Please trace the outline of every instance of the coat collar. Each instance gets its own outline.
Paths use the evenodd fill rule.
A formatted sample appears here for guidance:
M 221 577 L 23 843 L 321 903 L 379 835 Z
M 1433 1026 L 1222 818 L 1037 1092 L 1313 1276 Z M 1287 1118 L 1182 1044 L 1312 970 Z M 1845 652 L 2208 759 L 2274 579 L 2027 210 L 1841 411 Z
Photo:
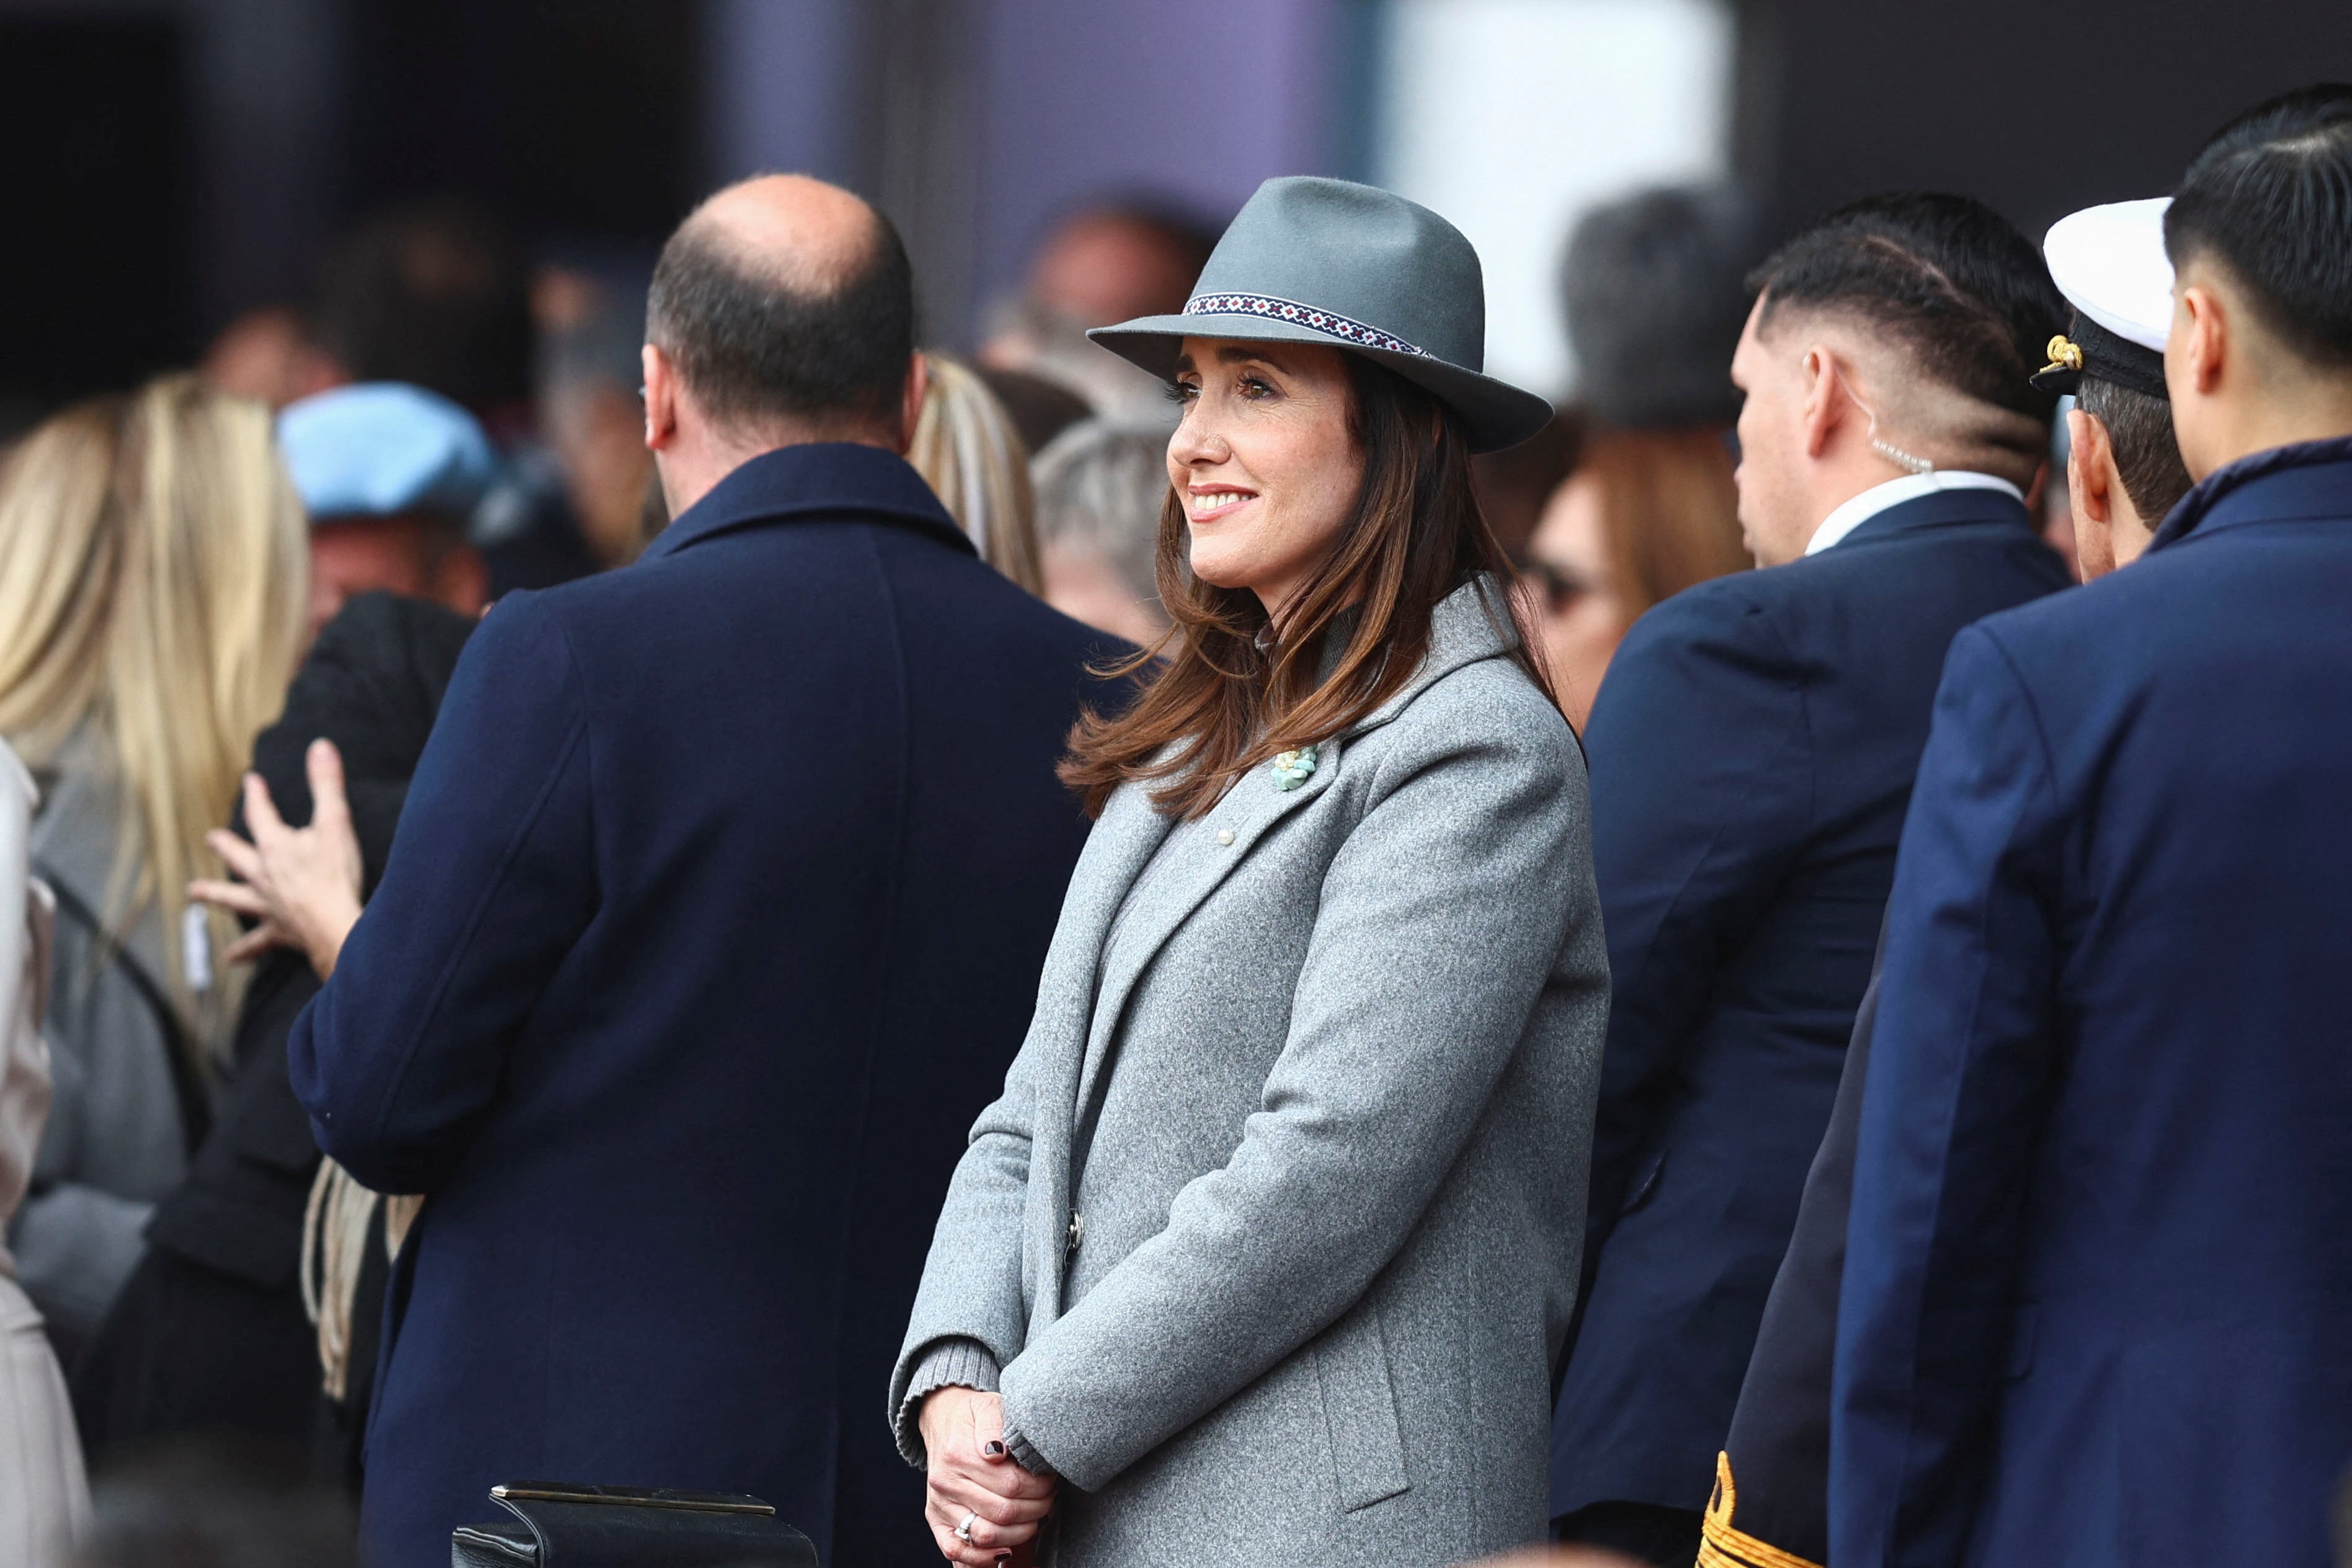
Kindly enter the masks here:
M 2006 490 L 1982 487 L 1969 487 L 1937 490 L 1904 500 L 1877 511 L 1849 531 L 1837 544 L 1814 553 L 1828 554 L 1847 544 L 1874 541 L 1918 530 L 1963 523 L 2009 521 L 2031 531 L 2032 519 L 2021 500 Z
M 2323 518 L 2352 518 L 2352 437 L 2287 445 L 2251 455 L 2217 469 L 2193 487 L 2167 516 L 2148 545 L 2151 550 L 2164 549 L 2194 532 L 2205 535 L 2242 522 Z
M 1433 610 L 1430 646 L 1420 667 L 1401 689 L 1342 732 L 1342 738 L 1357 737 L 1394 719 L 1429 686 L 1469 664 L 1509 654 L 1520 642 L 1503 589 L 1491 576 L 1481 574 L 1454 590 Z
M 1101 845 L 1089 844 L 1088 888 L 1073 890 L 1073 902 L 1083 895 L 1097 977 L 1074 1107 L 1078 1127 L 1083 1127 L 1129 994 L 1161 947 L 1268 832 L 1318 797 L 1339 773 L 1345 751 L 1366 734 L 1398 717 L 1429 686 L 1468 665 L 1505 655 L 1519 642 L 1500 586 L 1483 575 L 1455 590 L 1433 611 L 1430 649 L 1407 684 L 1364 718 L 1318 747 L 1317 770 L 1294 790 L 1276 790 L 1268 766 L 1261 765 L 1239 780 L 1197 827 L 1215 846 L 1157 873 L 1147 895 L 1128 910 L 1129 892 L 1177 825 L 1150 805 L 1148 790 L 1129 786 L 1116 793 L 1094 831 Z M 1106 952 L 1110 928 L 1121 917 L 1134 924 L 1114 954 Z
M 825 442 L 785 446 L 745 461 L 673 521 L 645 551 L 643 560 L 674 554 L 719 534 L 742 528 L 811 517 L 835 519 L 847 515 L 910 528 L 971 554 L 976 552 L 919 475 L 900 457 L 878 447 L 858 444 Z

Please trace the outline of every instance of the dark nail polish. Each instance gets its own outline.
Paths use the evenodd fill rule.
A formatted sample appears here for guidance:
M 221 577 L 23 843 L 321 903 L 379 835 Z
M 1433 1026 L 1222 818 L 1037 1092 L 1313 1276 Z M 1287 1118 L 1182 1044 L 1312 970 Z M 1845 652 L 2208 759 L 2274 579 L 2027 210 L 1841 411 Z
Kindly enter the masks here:
M 983 1452 L 987 1457 L 995 1458 L 1003 1456 L 1006 1451 L 1004 1443 L 995 1440 L 992 1440 L 983 1445 Z

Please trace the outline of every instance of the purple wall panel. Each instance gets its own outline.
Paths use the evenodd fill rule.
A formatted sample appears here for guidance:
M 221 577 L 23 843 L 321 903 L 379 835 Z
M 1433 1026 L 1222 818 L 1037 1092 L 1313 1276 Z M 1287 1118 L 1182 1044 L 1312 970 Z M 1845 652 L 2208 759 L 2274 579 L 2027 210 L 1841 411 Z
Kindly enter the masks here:
M 1123 191 L 1161 195 L 1222 221 L 1265 178 L 1281 174 L 1331 172 L 1341 0 L 982 0 L 976 6 L 981 58 L 974 62 L 979 230 L 972 261 L 976 305 L 1015 282 L 1027 248 L 1058 211 L 1095 195 Z

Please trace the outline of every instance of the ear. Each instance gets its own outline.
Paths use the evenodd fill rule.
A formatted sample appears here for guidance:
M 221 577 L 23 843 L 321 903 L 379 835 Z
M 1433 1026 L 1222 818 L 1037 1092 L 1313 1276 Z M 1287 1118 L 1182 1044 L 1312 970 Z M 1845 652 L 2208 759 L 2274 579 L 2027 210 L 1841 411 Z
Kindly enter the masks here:
M 2189 284 L 2178 290 L 2174 332 L 2179 343 L 2179 362 L 2189 390 L 2200 395 L 2211 395 L 2224 377 L 2232 344 L 2225 304 L 2214 291 L 2201 284 Z
M 1821 458 L 1835 428 L 1845 416 L 1852 397 L 1845 385 L 1843 370 L 1830 348 L 1817 343 L 1805 350 L 1801 367 L 1804 391 L 1800 411 L 1801 430 L 1805 456 Z
M 929 378 L 928 362 L 924 354 L 918 351 L 911 357 L 907 379 L 903 388 L 897 450 L 902 457 L 911 448 L 928 391 Z
M 666 450 L 677 439 L 678 404 L 681 390 L 675 364 L 659 347 L 648 342 L 641 350 L 645 416 L 645 445 L 655 453 Z
M 2102 422 L 2075 407 L 2066 415 L 2069 436 L 2068 475 L 2071 505 L 2079 517 L 2097 524 L 2111 524 L 2115 515 L 2114 487 L 2117 479 L 2108 434 Z

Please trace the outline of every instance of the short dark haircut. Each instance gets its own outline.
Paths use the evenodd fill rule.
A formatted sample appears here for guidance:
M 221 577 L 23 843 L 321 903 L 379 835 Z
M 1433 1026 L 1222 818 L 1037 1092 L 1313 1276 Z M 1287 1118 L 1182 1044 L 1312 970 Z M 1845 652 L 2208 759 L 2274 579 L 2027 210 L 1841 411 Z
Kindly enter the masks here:
M 887 218 L 875 212 L 870 249 L 859 264 L 827 291 L 804 291 L 773 276 L 760 276 L 706 223 L 689 219 L 667 243 L 657 262 L 647 300 L 647 337 L 675 360 L 680 377 L 704 412 L 720 425 L 749 428 L 777 422 L 887 422 L 898 413 L 917 333 L 911 268 L 901 237 Z
M 2191 486 L 2176 438 L 2169 401 L 2086 374 L 2081 380 L 2076 394 L 2079 408 L 2105 426 L 2123 487 L 2141 519 L 2152 527 L 2162 521 Z
M 383 209 L 362 220 L 335 246 L 322 269 L 310 327 L 319 344 L 354 381 L 399 381 L 425 387 L 478 412 L 530 397 L 533 338 L 527 273 L 520 252 L 505 231 L 480 211 L 459 201 L 430 201 Z
M 2177 268 L 2210 254 L 2248 291 L 2255 316 L 2290 350 L 2311 363 L 2334 367 L 2352 366 L 2352 85 L 2319 84 L 2271 100 L 2239 117 L 2213 136 L 2192 162 L 2166 216 L 2167 247 Z
M 1578 399 L 1603 421 L 1627 427 L 1667 427 L 1733 423 L 1738 414 L 1738 395 L 1727 374 L 1752 298 L 1743 280 L 1760 251 L 1749 202 L 1729 188 L 1666 187 L 1648 190 L 1592 208 L 1575 226 L 1562 258 L 1560 296 L 1569 337 L 1578 363 Z
M 1928 375 L 1979 401 L 2047 423 L 2055 412 L 2054 396 L 2032 387 L 2028 378 L 2042 362 L 2048 339 L 2064 330 L 2070 314 L 2036 247 L 1991 208 L 1966 195 L 1897 192 L 1845 205 L 1785 244 L 1751 275 L 1748 287 L 1763 296 L 1765 321 L 1783 304 L 1848 312 L 1906 343 Z

